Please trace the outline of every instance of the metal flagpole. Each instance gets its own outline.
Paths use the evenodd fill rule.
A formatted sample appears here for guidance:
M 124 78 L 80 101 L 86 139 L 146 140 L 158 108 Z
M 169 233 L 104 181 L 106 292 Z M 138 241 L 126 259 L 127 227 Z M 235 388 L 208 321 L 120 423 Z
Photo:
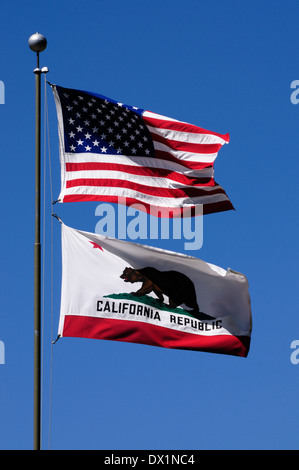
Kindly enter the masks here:
M 46 38 L 40 33 L 36 33 L 29 37 L 28 43 L 31 50 L 37 53 L 37 67 L 34 71 L 35 75 L 35 92 L 36 96 L 35 111 L 35 117 L 36 121 L 35 128 L 35 234 L 34 257 L 34 450 L 40 450 L 41 446 L 41 354 L 41 339 L 40 335 L 41 317 L 41 255 L 40 232 L 40 149 L 41 105 L 41 75 L 42 71 L 39 67 L 39 53 L 46 49 L 47 43 Z

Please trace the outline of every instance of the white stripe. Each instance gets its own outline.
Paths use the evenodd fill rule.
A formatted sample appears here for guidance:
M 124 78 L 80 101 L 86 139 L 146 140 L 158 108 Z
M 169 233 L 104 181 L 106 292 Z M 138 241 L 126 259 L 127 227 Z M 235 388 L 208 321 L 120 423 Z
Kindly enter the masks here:
M 213 195 L 209 195 L 189 198 L 189 197 L 176 198 L 170 197 L 168 198 L 155 196 L 144 194 L 138 191 L 126 188 L 110 187 L 102 187 L 78 186 L 80 187 L 67 188 L 60 193 L 59 199 L 62 200 L 65 196 L 72 195 L 84 195 L 107 196 L 115 196 L 123 199 L 132 198 L 154 206 L 178 208 L 183 206 L 190 207 L 200 204 L 207 204 L 216 202 L 227 201 L 229 200 L 225 194 L 221 193 Z
M 199 144 L 219 144 L 224 145 L 222 144 L 228 143 L 223 139 L 219 137 L 209 134 L 205 134 L 193 133 L 177 131 L 169 129 L 160 128 L 147 125 L 147 127 L 151 133 L 161 136 L 168 140 L 172 140 L 181 142 Z
M 196 169 L 188 169 L 179 163 L 155 158 L 149 158 L 141 156 L 139 157 L 128 157 L 123 155 L 83 153 L 64 153 L 64 163 L 86 163 L 90 162 L 95 163 L 110 163 L 124 165 L 129 165 L 138 167 L 164 169 L 184 174 L 185 176 L 201 177 L 202 174 L 213 177 L 214 171 L 212 167 L 204 169 L 194 170 Z
M 143 114 L 144 117 L 147 117 L 151 119 L 159 119 L 165 121 L 179 122 L 186 125 L 190 126 L 199 127 L 194 124 L 190 124 L 189 122 L 181 121 L 176 120 L 178 119 L 173 119 L 163 115 L 150 112 L 151 111 L 145 111 Z M 221 138 L 223 137 L 209 133 L 206 129 L 202 129 L 206 131 L 197 135 L 206 136 L 206 141 L 201 143 L 208 143 L 212 144 L 213 143 L 217 143 L 223 145 L 223 144 L 227 144 L 227 141 Z M 147 124 L 146 123 L 147 127 L 152 127 Z M 179 132 L 180 134 L 180 131 L 172 131 L 175 132 Z M 176 138 L 175 138 L 174 140 L 180 140 Z M 211 138 L 210 142 L 209 138 Z M 158 129 L 161 130 L 163 129 Z M 182 134 L 184 133 L 183 131 Z
M 170 149 L 168 146 L 159 142 L 154 142 L 154 149 L 164 151 L 169 153 L 173 156 L 179 160 L 184 160 L 192 162 L 201 163 L 213 163 L 215 160 L 218 154 L 218 152 L 217 152 L 213 154 L 203 154 L 195 153 L 184 151 Z
M 144 111 L 142 115 L 142 116 L 151 118 L 155 119 L 171 121 L 178 122 L 182 122 L 175 119 L 167 117 L 166 116 L 155 113 L 148 111 Z
M 190 183 L 189 185 L 175 180 L 162 177 L 147 176 L 143 175 L 138 175 L 127 173 L 123 171 L 107 170 L 85 170 L 81 171 L 68 171 L 66 174 L 67 181 L 71 180 L 75 180 L 81 178 L 87 179 L 88 178 L 100 180 L 103 179 L 109 179 L 128 180 L 132 182 L 149 186 L 157 187 L 162 188 L 169 188 L 173 189 L 180 188 L 194 188 L 198 187 Z M 210 188 L 214 189 L 216 187 L 206 186 L 200 186 L 199 189 L 206 189 Z

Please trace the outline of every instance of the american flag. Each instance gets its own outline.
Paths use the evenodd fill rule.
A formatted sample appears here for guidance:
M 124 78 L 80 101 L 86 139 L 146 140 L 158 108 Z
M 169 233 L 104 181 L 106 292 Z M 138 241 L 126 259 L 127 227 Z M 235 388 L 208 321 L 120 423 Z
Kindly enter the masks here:
M 59 202 L 96 201 L 123 203 L 127 205 L 138 204 L 138 208 L 152 214 L 164 217 L 176 216 L 188 208 L 188 215 L 201 213 L 205 214 L 233 209 L 232 204 L 222 187 L 215 182 L 213 165 L 218 152 L 222 145 L 229 142 L 229 136 L 205 130 L 199 127 L 116 101 L 98 94 L 51 85 L 54 93 L 58 119 L 61 169 L 61 191 L 59 197 Z

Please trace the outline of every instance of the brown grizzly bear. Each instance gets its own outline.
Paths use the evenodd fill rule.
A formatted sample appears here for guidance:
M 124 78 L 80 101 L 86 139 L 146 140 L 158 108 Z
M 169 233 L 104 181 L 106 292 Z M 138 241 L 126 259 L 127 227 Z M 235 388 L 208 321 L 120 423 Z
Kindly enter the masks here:
M 120 277 L 126 282 L 141 282 L 142 284 L 141 288 L 135 292 L 130 293 L 136 296 L 142 296 L 154 292 L 160 301 L 164 302 L 163 293 L 169 298 L 169 302 L 168 306 L 171 308 L 175 308 L 180 305 L 183 304 L 192 309 L 187 313 L 191 313 L 194 316 L 199 318 L 199 314 L 202 319 L 202 316 L 209 317 L 204 314 L 200 313 L 196 298 L 196 294 L 193 282 L 185 275 L 176 271 L 160 271 L 157 269 L 151 267 L 147 267 L 136 270 L 132 268 L 126 267 Z

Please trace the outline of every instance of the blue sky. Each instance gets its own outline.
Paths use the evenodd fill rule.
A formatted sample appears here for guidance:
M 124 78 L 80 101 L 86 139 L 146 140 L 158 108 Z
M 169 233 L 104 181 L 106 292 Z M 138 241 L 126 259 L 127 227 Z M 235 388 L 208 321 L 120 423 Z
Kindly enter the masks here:
M 56 335 L 59 315 L 61 274 L 60 224 L 54 219 L 53 228 L 54 261 L 53 274 L 53 322 L 51 304 L 51 206 L 48 160 L 45 189 L 45 281 L 42 448 L 58 449 L 298 449 L 298 408 L 299 366 L 291 362 L 291 342 L 299 339 L 298 294 L 298 194 L 297 187 L 299 128 L 299 106 L 291 103 L 291 82 L 299 78 L 297 55 L 299 5 L 292 1 L 201 1 L 197 0 L 171 1 L 116 0 L 20 2 L 12 0 L 1 6 L 0 31 L 1 57 L 0 78 L 5 84 L 5 104 L 0 104 L 2 169 L 1 242 L 2 249 L 0 339 L 5 346 L 5 364 L 0 364 L 0 449 L 31 449 L 33 444 L 33 275 L 35 158 L 34 153 L 34 79 L 35 57 L 28 47 L 28 37 L 38 30 L 47 37 L 48 47 L 41 55 L 41 65 L 49 68 L 48 80 L 62 86 L 88 90 L 221 133 L 230 132 L 230 143 L 221 149 L 215 164 L 215 178 L 226 190 L 237 211 L 204 216 L 202 249 L 188 253 L 224 268 L 229 267 L 246 275 L 249 281 L 253 318 L 251 350 L 247 359 L 213 354 L 165 349 L 127 343 L 63 338 L 51 348 L 51 335 Z M 95 214 L 98 203 L 71 203 L 55 205 L 55 212 L 71 227 L 93 232 L 99 219 Z M 53 195 L 58 198 L 60 186 L 57 122 L 52 91 L 48 88 Z M 183 241 L 163 240 L 156 246 L 184 252 Z

